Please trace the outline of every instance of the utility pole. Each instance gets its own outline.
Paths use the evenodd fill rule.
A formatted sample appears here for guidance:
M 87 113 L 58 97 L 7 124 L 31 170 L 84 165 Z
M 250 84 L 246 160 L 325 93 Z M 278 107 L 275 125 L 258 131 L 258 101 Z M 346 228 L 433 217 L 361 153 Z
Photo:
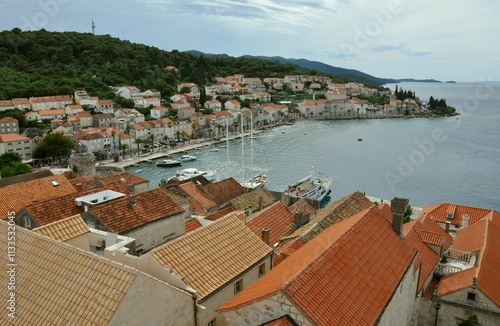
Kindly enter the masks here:
M 92 32 L 95 36 L 95 25 L 93 19 L 92 20 Z

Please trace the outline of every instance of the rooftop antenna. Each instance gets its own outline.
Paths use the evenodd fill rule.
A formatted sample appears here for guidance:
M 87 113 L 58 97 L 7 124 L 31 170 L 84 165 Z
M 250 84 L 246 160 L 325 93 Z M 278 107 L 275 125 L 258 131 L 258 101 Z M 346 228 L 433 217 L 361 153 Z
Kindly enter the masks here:
M 95 36 L 95 25 L 93 19 L 92 20 L 92 32 Z

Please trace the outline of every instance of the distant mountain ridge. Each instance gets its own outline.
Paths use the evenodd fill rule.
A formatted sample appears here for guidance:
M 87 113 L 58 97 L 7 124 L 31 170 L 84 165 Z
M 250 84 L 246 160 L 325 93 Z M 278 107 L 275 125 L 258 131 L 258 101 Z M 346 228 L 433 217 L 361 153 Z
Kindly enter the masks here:
M 427 79 L 423 80 L 408 78 L 401 79 L 387 78 L 382 78 L 373 76 L 354 69 L 348 69 L 329 65 L 321 62 L 302 59 L 284 58 L 280 56 L 275 56 L 271 57 L 267 56 L 258 56 L 244 55 L 243 58 L 256 58 L 283 63 L 288 63 L 296 65 L 303 68 L 314 70 L 325 73 L 339 76 L 353 80 L 356 80 L 368 85 L 381 85 L 389 83 L 412 82 L 419 82 L 440 83 L 442 82 L 434 79 Z M 196 56 L 217 57 L 230 57 L 228 54 L 210 54 L 201 52 L 201 51 L 192 50 L 190 51 L 186 51 Z

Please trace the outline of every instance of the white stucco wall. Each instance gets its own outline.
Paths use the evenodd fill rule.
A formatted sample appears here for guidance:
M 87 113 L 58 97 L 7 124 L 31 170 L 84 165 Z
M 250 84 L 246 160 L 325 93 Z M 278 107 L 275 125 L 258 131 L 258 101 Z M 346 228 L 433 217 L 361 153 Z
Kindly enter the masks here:
M 416 303 L 416 292 L 418 284 L 419 273 L 419 269 L 413 273 L 414 268 L 412 263 L 407 270 L 401 282 L 395 291 L 391 300 L 387 306 L 380 319 L 378 325 L 382 326 L 387 325 L 387 326 L 398 325 L 416 325 L 417 315 L 413 316 L 414 306 Z

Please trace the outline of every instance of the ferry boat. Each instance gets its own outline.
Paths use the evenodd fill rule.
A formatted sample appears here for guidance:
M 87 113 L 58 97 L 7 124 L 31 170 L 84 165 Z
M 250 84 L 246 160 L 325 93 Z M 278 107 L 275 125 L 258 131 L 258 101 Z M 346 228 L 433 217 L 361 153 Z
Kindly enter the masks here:
M 292 197 L 314 199 L 320 201 L 327 195 L 331 193 L 330 186 L 331 188 L 332 180 L 327 177 L 316 177 L 312 174 L 300 180 L 292 186 L 290 186 L 283 192 Z
M 162 162 L 160 162 L 156 163 L 156 166 L 159 167 L 169 167 L 180 166 L 182 162 L 181 161 L 181 160 L 166 159 Z

